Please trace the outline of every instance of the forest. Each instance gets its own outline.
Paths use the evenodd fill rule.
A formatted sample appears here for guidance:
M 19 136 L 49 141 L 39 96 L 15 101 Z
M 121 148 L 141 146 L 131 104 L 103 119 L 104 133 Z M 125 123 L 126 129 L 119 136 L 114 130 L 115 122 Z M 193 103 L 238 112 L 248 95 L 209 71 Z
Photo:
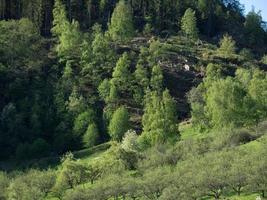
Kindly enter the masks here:
M 234 200 L 267 200 L 267 23 L 262 19 L 261 12 L 253 9 L 245 15 L 244 6 L 237 0 L 0 0 L 0 200 L 206 200 L 217 199 Z

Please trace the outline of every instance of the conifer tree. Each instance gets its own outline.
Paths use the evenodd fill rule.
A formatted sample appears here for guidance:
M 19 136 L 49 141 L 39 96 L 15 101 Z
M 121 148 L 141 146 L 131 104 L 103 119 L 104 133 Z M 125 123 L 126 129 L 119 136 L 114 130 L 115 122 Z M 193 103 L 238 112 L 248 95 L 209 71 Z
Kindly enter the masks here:
M 63 0 L 55 0 L 55 2 L 53 12 L 53 25 L 52 32 L 55 36 L 59 36 L 64 32 L 66 28 L 69 24 L 68 20 L 67 19 L 66 8 L 62 1 Z
M 127 53 L 124 53 L 123 55 L 118 61 L 114 70 L 112 74 L 112 77 L 110 81 L 110 100 L 113 101 L 119 97 L 123 97 L 122 96 L 127 90 L 129 93 L 131 86 L 131 80 L 130 65 L 130 61 L 128 56 Z
M 167 141 L 172 142 L 178 137 L 178 133 L 176 125 L 177 121 L 175 103 L 173 99 L 170 95 L 168 90 L 164 90 L 163 94 L 159 94 L 156 92 L 148 92 L 146 96 L 145 103 L 145 107 L 144 114 L 142 118 L 143 132 L 140 140 L 149 145 L 154 145 L 158 143 L 162 143 Z
M 220 46 L 218 50 L 219 55 L 225 57 L 223 58 L 227 58 L 230 57 L 234 55 L 236 51 L 236 44 L 232 37 L 228 35 L 223 35 L 225 36 L 221 39 L 220 44 Z
M 194 11 L 190 8 L 188 8 L 185 13 L 182 19 L 182 30 L 186 35 L 188 37 L 191 39 L 196 40 L 198 37 L 197 20 L 195 15 L 195 11 Z
M 152 73 L 150 83 L 151 88 L 153 91 L 162 92 L 163 86 L 163 74 L 160 66 L 159 65 L 155 65 L 152 70 Z
M 112 15 L 111 22 L 109 26 L 109 32 L 113 40 L 119 42 L 125 42 L 132 38 L 134 34 L 133 17 L 129 4 L 123 0 L 120 0 L 117 4 L 115 9 Z
M 148 88 L 149 84 L 148 72 L 146 68 L 139 63 L 138 63 L 135 70 L 134 75 L 136 86 L 134 90 L 134 97 L 136 102 L 140 104 L 142 104 L 143 98 L 145 94 L 146 89 Z

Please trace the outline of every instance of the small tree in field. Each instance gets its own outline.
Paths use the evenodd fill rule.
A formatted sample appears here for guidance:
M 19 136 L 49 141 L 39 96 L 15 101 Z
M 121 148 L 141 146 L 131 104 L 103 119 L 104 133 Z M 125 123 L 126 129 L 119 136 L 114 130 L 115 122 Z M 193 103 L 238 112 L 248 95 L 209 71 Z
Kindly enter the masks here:
M 109 125 L 109 133 L 112 139 L 117 141 L 121 141 L 124 134 L 129 128 L 129 114 L 126 108 L 125 107 L 121 107 L 117 109 L 112 116 L 112 118 Z
M 188 8 L 185 13 L 182 19 L 182 30 L 186 35 L 188 37 L 191 39 L 196 40 L 198 38 L 198 34 L 197 21 L 195 14 L 195 10 L 194 12 L 191 8 Z

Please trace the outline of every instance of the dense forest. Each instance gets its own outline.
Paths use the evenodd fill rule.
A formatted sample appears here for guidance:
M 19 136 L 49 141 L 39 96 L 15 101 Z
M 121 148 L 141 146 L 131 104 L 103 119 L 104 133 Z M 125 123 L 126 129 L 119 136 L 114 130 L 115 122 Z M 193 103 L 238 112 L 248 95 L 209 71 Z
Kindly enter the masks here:
M 262 20 L 261 13 L 253 9 L 245 16 L 243 7 L 238 0 L 0 0 L 0 171 L 0 200 L 37 200 L 42 199 L 87 200 L 125 200 L 129 199 L 138 200 L 152 199 L 169 200 L 226 199 L 249 200 L 266 197 L 267 188 L 267 48 L 267 24 Z

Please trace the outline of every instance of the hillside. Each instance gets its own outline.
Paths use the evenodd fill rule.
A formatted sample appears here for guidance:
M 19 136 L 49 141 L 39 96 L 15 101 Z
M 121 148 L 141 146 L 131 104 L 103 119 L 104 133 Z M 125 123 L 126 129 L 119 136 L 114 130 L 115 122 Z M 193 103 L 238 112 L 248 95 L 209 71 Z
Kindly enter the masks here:
M 156 200 L 209 200 L 213 199 L 246 200 L 255 200 L 266 199 L 267 185 L 267 147 L 267 33 L 259 11 L 253 10 L 244 16 L 242 6 L 238 0 L 103 0 L 22 0 L 14 1 L 0 0 L 0 200 Z

